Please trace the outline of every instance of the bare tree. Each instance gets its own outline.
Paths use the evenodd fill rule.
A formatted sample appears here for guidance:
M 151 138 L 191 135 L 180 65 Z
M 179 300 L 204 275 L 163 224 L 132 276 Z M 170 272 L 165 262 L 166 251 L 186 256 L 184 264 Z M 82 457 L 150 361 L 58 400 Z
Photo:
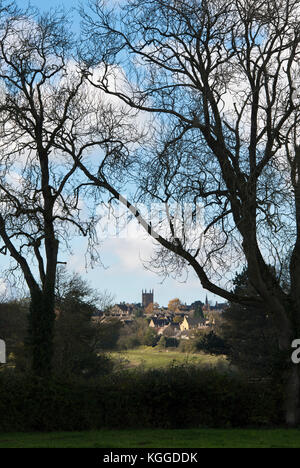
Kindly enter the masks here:
M 202 246 L 194 247 L 186 235 L 176 235 L 173 216 L 169 216 L 169 235 L 158 234 L 131 204 L 95 173 L 82 168 L 94 185 L 104 186 L 131 210 L 145 228 L 168 253 L 158 255 L 163 267 L 174 268 L 187 264 L 193 268 L 204 288 L 232 302 L 249 305 L 264 304 L 275 320 L 279 348 L 285 353 L 286 381 L 286 422 L 294 426 L 299 419 L 300 371 L 290 360 L 292 340 L 300 337 L 300 143 L 298 134 L 300 102 L 298 77 L 300 53 L 299 0 L 269 0 L 262 2 L 251 0 L 236 0 L 229 2 L 222 0 L 129 0 L 119 7 L 109 11 L 100 0 L 92 0 L 88 10 L 82 12 L 89 46 L 85 64 L 92 67 L 101 62 L 102 77 L 96 81 L 89 77 L 91 84 L 136 109 L 156 116 L 155 136 L 140 152 L 144 174 L 141 185 L 145 200 L 160 200 L 167 208 L 170 203 L 202 202 L 205 208 L 206 224 Z M 238 265 L 247 267 L 250 281 L 256 293 L 253 297 L 242 297 L 233 292 L 214 276 L 217 271 L 222 278 L 225 271 Z M 282 284 L 280 274 L 287 257 L 290 258 L 288 283 Z M 125 78 L 121 86 L 114 77 L 121 68 Z
M 88 194 L 88 185 L 84 184 L 83 177 L 78 172 L 78 165 L 96 145 L 102 156 L 101 170 L 118 178 L 117 174 L 127 162 L 127 154 L 122 141 L 122 121 L 128 117 L 120 108 L 118 112 L 112 112 L 112 104 L 108 103 L 89 91 L 85 73 L 76 64 L 74 43 L 70 34 L 70 27 L 63 13 L 53 12 L 42 15 L 30 10 L 24 12 L 10 9 L 3 12 L 0 23 L 0 235 L 3 244 L 0 248 L 1 253 L 10 255 L 15 265 L 21 269 L 31 296 L 30 315 L 30 341 L 33 370 L 40 375 L 46 375 L 51 372 L 56 274 L 57 266 L 64 259 L 59 257 L 59 246 L 67 248 L 70 237 L 76 234 L 87 236 L 92 240 L 95 235 L 96 212 L 89 212 L 89 206 L 94 206 Z M 83 202 L 83 190 L 87 201 Z

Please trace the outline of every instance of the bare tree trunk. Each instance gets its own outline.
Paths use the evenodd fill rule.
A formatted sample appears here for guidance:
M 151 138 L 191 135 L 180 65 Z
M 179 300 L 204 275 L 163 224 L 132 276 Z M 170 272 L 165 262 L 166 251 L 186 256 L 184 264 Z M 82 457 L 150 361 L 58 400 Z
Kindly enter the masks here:
M 285 415 L 285 421 L 287 426 L 294 427 L 298 426 L 300 413 L 299 408 L 299 400 L 300 380 L 300 376 L 299 365 L 291 363 L 287 373 L 285 392 L 285 403 L 284 407 Z
M 291 324 L 288 328 L 282 324 L 282 327 L 279 338 L 279 347 L 283 353 L 283 381 L 284 385 L 283 390 L 284 393 L 283 398 L 283 407 L 285 422 L 288 427 L 296 427 L 300 421 L 299 395 L 300 387 L 300 364 L 294 363 L 292 360 L 292 343 L 295 336 L 293 329 L 297 329 L 297 326 L 292 327 Z
M 53 346 L 53 339 L 55 315 L 54 310 L 54 296 L 42 291 L 35 291 L 31 296 L 29 319 L 29 345 L 31 349 L 32 357 L 32 369 L 34 374 L 42 377 L 49 376 L 51 373 L 52 368 Z

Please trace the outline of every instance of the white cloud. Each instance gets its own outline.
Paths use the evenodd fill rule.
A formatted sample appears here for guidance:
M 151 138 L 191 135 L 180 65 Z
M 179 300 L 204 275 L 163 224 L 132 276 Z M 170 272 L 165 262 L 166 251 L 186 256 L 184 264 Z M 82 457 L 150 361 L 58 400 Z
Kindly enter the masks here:
M 0 296 L 4 296 L 7 292 L 7 285 L 5 280 L 3 279 L 5 278 L 0 278 Z

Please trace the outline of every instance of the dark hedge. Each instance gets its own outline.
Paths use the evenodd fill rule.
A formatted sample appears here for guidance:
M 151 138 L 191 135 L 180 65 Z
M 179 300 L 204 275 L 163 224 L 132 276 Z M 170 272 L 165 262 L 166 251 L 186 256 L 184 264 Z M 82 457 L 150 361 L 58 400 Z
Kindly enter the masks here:
M 5 371 L 0 373 L 0 431 L 49 431 L 88 430 L 104 428 L 139 428 L 235 427 L 270 426 L 278 425 L 282 422 L 280 390 L 269 383 L 247 381 L 236 375 L 222 374 L 214 370 L 206 370 L 190 365 L 180 365 L 161 370 L 140 370 L 123 372 L 104 377 L 100 380 L 90 381 L 57 378 L 45 379 Z

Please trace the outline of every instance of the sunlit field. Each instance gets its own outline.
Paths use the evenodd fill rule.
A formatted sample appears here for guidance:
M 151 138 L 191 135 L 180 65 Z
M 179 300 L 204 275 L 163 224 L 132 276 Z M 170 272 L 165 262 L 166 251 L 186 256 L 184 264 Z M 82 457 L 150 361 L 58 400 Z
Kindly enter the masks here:
M 214 366 L 218 365 L 229 366 L 224 356 L 213 356 L 202 353 L 182 353 L 173 348 L 162 350 L 157 347 L 153 348 L 148 346 L 143 346 L 134 349 L 118 352 L 112 352 L 111 356 L 122 361 L 126 366 L 131 367 L 142 366 L 147 369 L 152 368 L 159 368 L 174 364 L 181 364 L 179 363 L 200 364 Z

